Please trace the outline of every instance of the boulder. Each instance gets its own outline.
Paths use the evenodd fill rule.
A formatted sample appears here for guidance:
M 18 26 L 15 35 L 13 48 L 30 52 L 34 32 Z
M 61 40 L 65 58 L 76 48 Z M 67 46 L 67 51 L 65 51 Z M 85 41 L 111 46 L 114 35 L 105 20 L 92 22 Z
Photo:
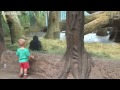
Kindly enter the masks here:
M 107 33 L 108 29 L 106 28 L 102 28 L 98 30 L 96 34 L 96 35 L 101 36 L 108 36 L 108 31 Z
M 29 72 L 27 73 L 31 74 L 32 73 L 44 76 L 46 78 L 54 78 L 54 75 L 55 77 L 57 73 L 58 73 L 61 66 L 60 65 L 62 64 L 56 63 L 62 58 L 60 57 L 57 59 L 56 60 L 54 54 L 51 58 L 51 55 L 44 54 L 32 53 L 36 58 L 37 59 L 32 60 L 34 59 L 31 59 L 29 60 L 30 66 Z M 4 52 L 3 52 L 1 56 L 0 66 L 1 65 L 2 65 L 6 71 L 11 72 L 15 72 L 19 73 L 19 69 L 20 70 L 17 56 L 15 55 L 15 51 L 12 51 L 8 50 Z

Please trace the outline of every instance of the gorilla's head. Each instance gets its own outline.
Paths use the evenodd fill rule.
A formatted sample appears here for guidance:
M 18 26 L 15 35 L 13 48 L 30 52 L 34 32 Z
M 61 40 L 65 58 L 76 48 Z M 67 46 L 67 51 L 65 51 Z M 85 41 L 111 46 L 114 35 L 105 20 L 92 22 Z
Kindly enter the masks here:
M 33 41 L 38 41 L 38 36 L 35 35 L 33 38 Z

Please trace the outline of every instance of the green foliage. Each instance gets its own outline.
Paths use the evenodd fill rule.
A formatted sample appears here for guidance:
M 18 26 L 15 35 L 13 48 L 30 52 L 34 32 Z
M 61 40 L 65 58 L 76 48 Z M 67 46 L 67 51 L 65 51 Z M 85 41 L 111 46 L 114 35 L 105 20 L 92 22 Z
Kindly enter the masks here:
M 20 20 L 22 26 L 25 27 L 29 27 L 30 25 L 30 21 L 29 14 L 24 13 L 26 14 L 22 13 L 24 14 L 18 15 L 18 17 Z
M 46 12 L 44 11 L 40 11 L 40 23 L 41 27 L 47 26 L 46 25 Z
M 22 13 L 22 14 L 18 16 L 20 20 L 22 26 L 25 27 L 29 27 L 30 26 L 30 19 L 33 20 L 35 20 L 31 18 L 34 16 L 34 11 L 26 11 L 26 13 Z M 45 11 L 41 11 L 39 12 L 40 18 L 39 17 L 40 21 L 39 19 L 40 22 L 39 23 L 41 27 L 41 28 L 45 27 L 46 23 L 46 12 Z M 35 24 L 34 23 L 34 21 L 31 21 L 31 23 Z
M 29 12 L 25 11 L 27 12 L 20 14 L 22 15 L 18 15 L 18 17 L 20 20 L 20 22 L 24 30 L 25 34 L 27 34 L 31 31 L 29 29 L 30 25 L 30 21 Z
M 7 45 L 7 48 L 13 51 L 16 51 L 19 47 L 16 43 L 12 45 L 12 44 Z
M 39 17 L 40 21 L 39 24 L 40 22 L 40 26 L 41 28 L 45 27 L 46 23 L 46 12 L 45 11 L 41 11 L 39 12 L 40 18 Z M 29 16 L 30 18 L 32 23 L 36 21 L 32 21 L 35 20 L 31 18 L 32 16 L 33 18 L 34 13 L 33 15 L 34 11 L 30 11 L 29 14 Z

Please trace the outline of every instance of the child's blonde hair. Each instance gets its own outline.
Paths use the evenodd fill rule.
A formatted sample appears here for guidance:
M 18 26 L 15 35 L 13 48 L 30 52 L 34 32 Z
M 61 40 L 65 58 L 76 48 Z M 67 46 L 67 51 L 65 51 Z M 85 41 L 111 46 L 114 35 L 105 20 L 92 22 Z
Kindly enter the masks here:
M 18 40 L 19 46 L 25 46 L 25 41 L 26 43 L 25 39 L 20 39 Z

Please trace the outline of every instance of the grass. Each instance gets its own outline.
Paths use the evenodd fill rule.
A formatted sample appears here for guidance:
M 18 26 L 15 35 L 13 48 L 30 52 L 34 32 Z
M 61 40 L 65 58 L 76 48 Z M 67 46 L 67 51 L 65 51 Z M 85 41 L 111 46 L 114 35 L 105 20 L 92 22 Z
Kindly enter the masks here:
M 66 42 L 61 40 L 54 40 L 48 39 L 50 40 L 42 38 L 41 41 L 43 46 L 43 50 L 47 51 L 46 52 L 46 53 L 55 54 L 64 54 L 66 49 Z
M 44 50 L 40 51 L 39 52 L 39 53 L 43 53 L 54 54 L 60 54 L 61 55 L 65 53 L 66 49 L 66 42 L 61 40 L 53 40 L 49 39 L 39 38 L 39 40 L 40 40 L 42 44 L 42 49 Z M 11 50 L 16 51 L 18 47 L 18 43 L 16 43 L 12 45 L 9 38 L 5 38 L 7 48 Z M 33 38 L 29 38 L 29 40 L 27 40 L 26 48 L 27 47 L 28 49 L 29 45 L 29 44 L 32 39 Z
M 86 49 L 92 56 L 97 57 L 113 59 L 120 59 L 120 44 L 112 44 L 96 43 L 85 43 L 85 47 Z M 43 50 L 38 52 L 39 53 L 53 54 L 57 54 L 62 55 L 65 53 L 66 49 L 66 42 L 61 40 L 53 40 L 49 39 L 39 38 L 41 40 L 43 48 Z M 4 40 L 7 42 L 6 45 L 8 49 L 16 51 L 17 47 L 18 49 L 18 44 L 16 43 L 13 45 L 11 45 L 9 39 L 7 38 Z M 31 38 L 30 37 L 28 42 L 27 40 L 27 47 L 29 47 L 29 42 L 33 39 Z
M 120 59 L 120 44 L 114 44 L 116 43 L 111 44 L 99 43 L 86 43 L 85 46 L 87 50 L 92 56 L 103 57 L 114 59 Z

